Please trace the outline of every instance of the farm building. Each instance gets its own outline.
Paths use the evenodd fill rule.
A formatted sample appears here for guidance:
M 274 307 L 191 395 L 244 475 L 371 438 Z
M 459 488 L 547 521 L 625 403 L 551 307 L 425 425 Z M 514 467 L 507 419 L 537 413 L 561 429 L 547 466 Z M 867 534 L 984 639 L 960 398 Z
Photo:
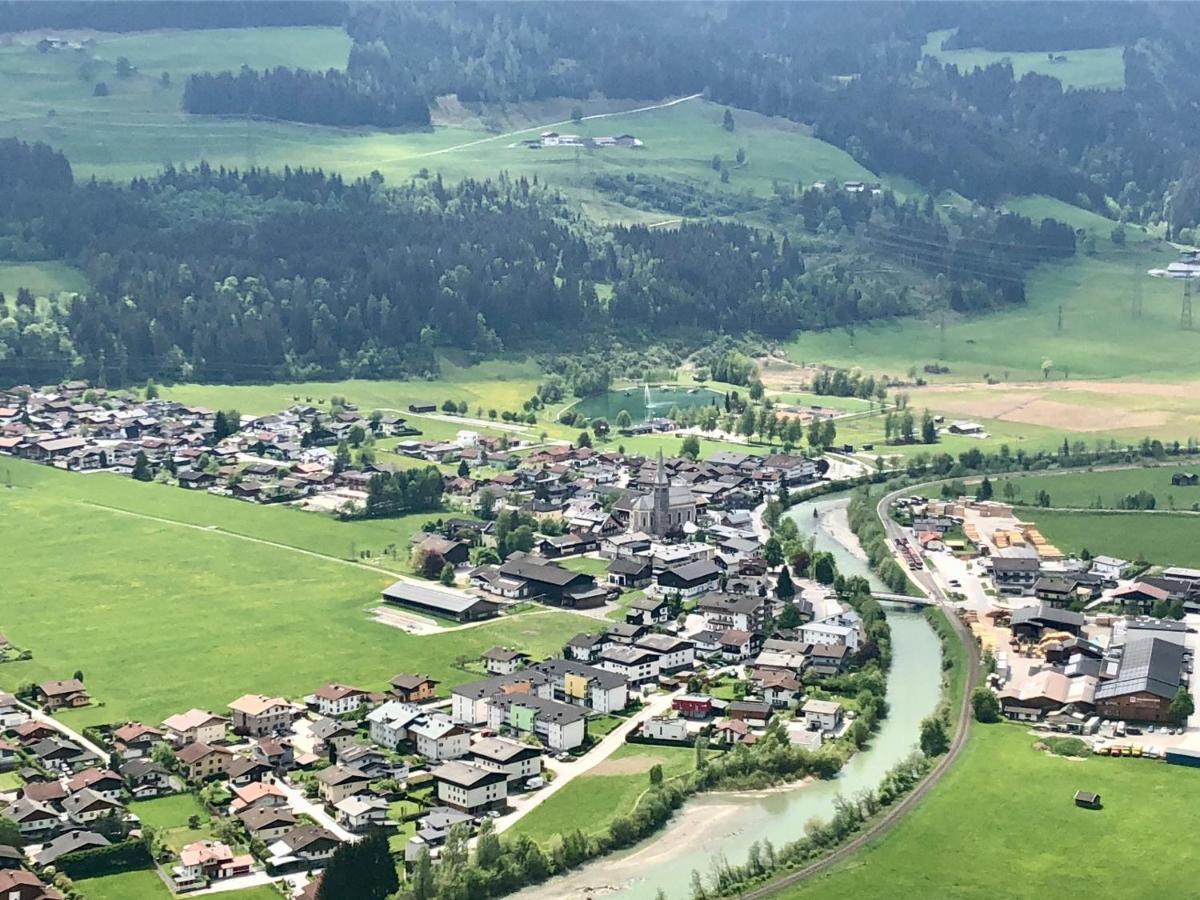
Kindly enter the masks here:
M 381 593 L 385 602 L 417 611 L 455 619 L 461 622 L 473 621 L 489 618 L 496 615 L 500 607 L 497 603 L 467 594 L 436 588 L 402 580 L 394 583 Z

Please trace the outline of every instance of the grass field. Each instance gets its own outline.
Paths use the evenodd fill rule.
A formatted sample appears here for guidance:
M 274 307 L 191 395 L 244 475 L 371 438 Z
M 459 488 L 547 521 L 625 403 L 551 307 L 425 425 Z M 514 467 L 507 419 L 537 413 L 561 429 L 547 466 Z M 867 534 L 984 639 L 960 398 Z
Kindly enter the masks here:
M 171 900 L 172 894 L 152 869 L 95 878 L 83 879 L 76 882 L 76 886 L 88 900 Z M 281 895 L 270 885 L 222 893 L 231 900 L 279 900 Z
M 1064 263 L 1038 267 L 1027 280 L 1027 304 L 977 316 L 946 316 L 944 332 L 940 322 L 914 318 L 855 329 L 853 336 L 844 330 L 800 334 L 788 347 L 789 358 L 903 375 L 910 367 L 940 361 L 951 373 L 932 379 L 939 382 L 982 381 L 987 374 L 1000 381 L 1042 381 L 1042 362 L 1052 361 L 1051 382 L 1096 378 L 1127 378 L 1171 382 L 1200 378 L 1200 359 L 1192 351 L 1196 334 L 1179 330 L 1181 288 L 1178 283 L 1146 277 L 1146 270 L 1172 261 L 1177 254 L 1170 245 L 1146 241 L 1116 250 L 1104 236 L 1098 256 L 1079 255 Z M 1131 297 L 1141 291 L 1143 315 L 1137 319 L 1131 318 Z M 1063 329 L 1058 329 L 1058 307 L 1062 305 Z M 1020 340 L 1005 339 L 1020 334 Z
M 425 672 L 449 685 L 475 677 L 452 666 L 458 654 L 473 656 L 494 645 L 518 646 L 535 655 L 549 655 L 592 622 L 573 614 L 537 611 L 460 631 L 419 638 L 369 620 L 366 613 L 391 575 L 340 559 L 355 544 L 406 543 L 402 525 L 379 521 L 361 529 L 318 515 L 255 506 L 103 474 L 83 476 L 7 460 L 0 470 L 16 487 L 0 489 L 0 526 L 7 537 L 6 558 L 21 562 L 6 569 L 3 628 L 18 645 L 34 650 L 34 660 L 0 666 L 0 680 L 8 690 L 23 682 L 66 677 L 80 668 L 98 705 L 65 716 L 74 726 L 138 718 L 156 724 L 166 715 L 195 706 L 219 709 L 236 696 L 249 691 L 299 696 L 332 679 L 377 688 L 398 671 Z
M 1007 498 L 1003 485 L 1010 481 L 1016 490 L 1016 502 L 1033 503 L 1037 493 L 1044 490 L 1051 495 L 1050 508 L 1093 508 L 1116 509 L 1119 499 L 1143 490 L 1152 493 L 1156 499 L 1156 508 L 1160 510 L 1190 510 L 1194 504 L 1200 503 L 1200 487 L 1178 487 L 1170 485 L 1172 474 L 1197 468 L 1186 463 L 1182 466 L 1170 466 L 1091 472 L 1065 472 L 1048 476 L 1026 475 L 999 476 L 993 480 L 996 498 Z
M 867 898 L 926 897 L 952 898 L 1045 897 L 1054 895 L 1070 862 L 1086 860 L 1087 879 L 1105 898 L 1182 897 L 1195 893 L 1192 867 L 1163 862 L 1190 858 L 1190 834 L 1177 825 L 1200 800 L 1200 781 L 1193 770 L 1150 761 L 1091 757 L 1081 761 L 1054 757 L 1032 750 L 1033 737 L 1020 727 L 1002 724 L 975 727 L 964 754 L 933 792 L 891 832 L 847 863 L 777 896 L 791 900 L 861 900 Z M 1075 790 L 1101 793 L 1104 807 L 1100 812 L 1076 808 L 1071 800 Z
M 84 292 L 88 286 L 84 274 L 75 268 L 60 262 L 0 262 L 0 294 L 4 294 L 9 300 L 15 299 L 19 288 L 27 288 L 36 296 L 52 296 L 64 291 L 71 292 Z
M 654 764 L 661 765 L 666 780 L 690 771 L 694 765 L 694 751 L 690 748 L 681 748 L 626 744 L 595 769 L 577 778 L 517 822 L 510 830 L 511 835 L 524 834 L 543 844 L 550 844 L 564 832 L 579 828 L 590 834 L 603 832 L 616 817 L 634 809 L 638 799 L 649 787 L 648 771 Z
M 133 801 L 127 808 L 140 819 L 142 824 L 156 829 L 162 836 L 167 845 L 176 851 L 192 842 L 210 839 L 213 835 L 208 812 L 192 794 L 186 793 L 143 801 Z M 196 829 L 188 828 L 188 820 L 193 814 L 199 817 L 202 826 Z
M 1028 71 L 1057 78 L 1067 87 L 1082 89 L 1123 89 L 1125 85 L 1123 55 L 1123 48 L 1119 46 L 1065 51 L 1060 54 L 1066 57 L 1065 61 L 1053 62 L 1045 52 L 1001 52 L 979 49 L 941 50 L 942 42 L 953 34 L 952 30 L 930 32 L 922 54 L 932 56 L 945 64 L 954 64 L 964 73 L 999 62 L 1008 62 L 1012 65 L 1014 78 L 1020 80 Z
M 1078 553 L 1085 548 L 1093 555 L 1104 554 L 1132 560 L 1141 559 L 1159 565 L 1200 566 L 1200 516 L 1163 513 L 1102 513 L 1058 511 L 1034 508 L 1021 508 L 1021 518 L 1034 521 L 1047 539 L 1065 552 Z

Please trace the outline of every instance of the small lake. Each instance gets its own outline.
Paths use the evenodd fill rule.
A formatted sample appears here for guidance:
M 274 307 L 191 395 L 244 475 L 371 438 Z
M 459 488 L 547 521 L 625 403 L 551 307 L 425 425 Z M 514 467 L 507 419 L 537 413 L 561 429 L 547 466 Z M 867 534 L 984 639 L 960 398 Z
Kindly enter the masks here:
M 635 425 L 653 418 L 667 416 L 673 408 L 683 409 L 703 406 L 716 405 L 724 406 L 724 394 L 705 388 L 665 385 L 667 386 L 633 387 L 581 399 L 570 408 L 576 413 L 589 419 L 605 418 L 611 425 L 622 410 L 627 411 Z

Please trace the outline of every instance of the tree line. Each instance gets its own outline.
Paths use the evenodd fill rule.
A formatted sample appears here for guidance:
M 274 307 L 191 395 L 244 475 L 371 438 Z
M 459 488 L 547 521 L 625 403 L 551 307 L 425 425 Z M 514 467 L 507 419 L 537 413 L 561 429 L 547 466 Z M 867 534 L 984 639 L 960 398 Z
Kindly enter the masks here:
M 397 83 L 382 86 L 363 83 L 336 69 L 319 72 L 281 67 L 260 72 L 244 66 L 237 74 L 230 72 L 192 74 L 185 84 L 182 101 L 183 109 L 190 114 L 226 115 L 248 115 L 333 126 L 369 126 L 383 128 L 427 128 L 430 124 L 429 106 L 419 95 Z

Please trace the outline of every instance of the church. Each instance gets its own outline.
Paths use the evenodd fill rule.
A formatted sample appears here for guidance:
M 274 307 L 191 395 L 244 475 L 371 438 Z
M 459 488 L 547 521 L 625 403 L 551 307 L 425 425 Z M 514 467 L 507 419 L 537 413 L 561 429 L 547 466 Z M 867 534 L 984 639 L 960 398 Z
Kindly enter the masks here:
M 630 531 L 642 532 L 657 538 L 665 538 L 684 534 L 684 525 L 697 522 L 697 502 L 690 489 L 681 485 L 671 485 L 668 479 L 661 449 L 658 455 L 655 481 L 650 494 L 640 496 L 635 499 L 631 508 Z

